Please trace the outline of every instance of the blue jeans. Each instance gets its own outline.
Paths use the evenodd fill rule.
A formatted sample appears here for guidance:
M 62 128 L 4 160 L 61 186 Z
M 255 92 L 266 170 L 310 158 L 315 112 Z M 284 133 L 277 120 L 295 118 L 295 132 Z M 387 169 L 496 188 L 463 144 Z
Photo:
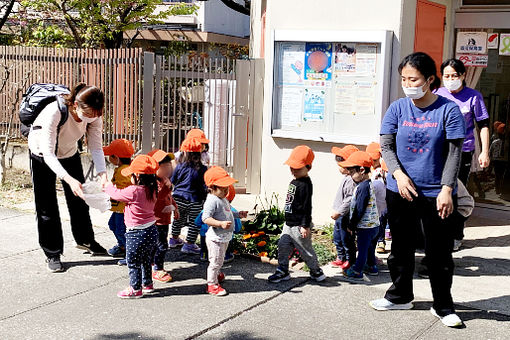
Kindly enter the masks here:
M 164 263 L 166 255 L 168 248 L 168 241 L 169 225 L 167 224 L 165 225 L 158 225 L 156 226 L 158 234 L 158 238 L 157 240 L 153 262 L 154 266 L 154 270 L 164 270 Z
M 144 229 L 135 229 L 129 230 L 126 234 L 126 259 L 129 270 L 130 282 L 130 286 L 135 290 L 141 289 L 142 283 L 144 287 L 152 284 L 152 272 L 151 263 L 153 259 L 158 238 L 158 233 L 155 225 Z
M 354 236 L 342 229 L 341 223 L 342 217 L 340 217 L 335 220 L 335 223 L 333 233 L 333 243 L 335 244 L 337 252 L 337 258 L 343 261 L 348 261 L 352 264 L 356 259 L 356 251 L 354 241 Z
M 118 242 L 118 246 L 125 249 L 126 245 L 126 227 L 124 221 L 124 213 L 114 212 L 113 212 L 109 220 L 108 224 L 110 229 L 113 233 Z
M 377 242 L 381 242 L 385 243 L 385 230 L 388 224 L 387 223 L 387 213 L 385 213 L 380 217 L 379 221 L 380 221 L 379 231 L 378 235 Z
M 353 270 L 360 273 L 363 271 L 365 264 L 372 266 L 376 264 L 375 251 L 375 247 L 379 231 L 378 227 L 373 228 L 365 229 L 357 229 L 356 233 L 357 237 L 357 241 L 358 255 L 355 263 L 353 267 Z

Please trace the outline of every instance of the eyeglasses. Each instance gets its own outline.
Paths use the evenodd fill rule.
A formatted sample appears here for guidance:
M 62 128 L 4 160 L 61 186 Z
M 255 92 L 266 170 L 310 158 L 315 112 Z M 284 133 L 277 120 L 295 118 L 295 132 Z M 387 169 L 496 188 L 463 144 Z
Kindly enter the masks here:
M 454 73 L 452 74 L 445 74 L 442 76 L 444 80 L 445 79 L 459 79 L 461 75 L 457 74 L 459 73 Z

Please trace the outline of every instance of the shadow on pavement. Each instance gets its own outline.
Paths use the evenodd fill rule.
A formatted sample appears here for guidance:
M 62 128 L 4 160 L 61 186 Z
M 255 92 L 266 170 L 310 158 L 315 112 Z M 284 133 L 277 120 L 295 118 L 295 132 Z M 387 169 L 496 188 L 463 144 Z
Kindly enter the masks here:
M 161 340 L 165 339 L 160 337 L 148 336 L 147 334 L 131 332 L 128 332 L 124 333 L 120 333 L 116 334 L 112 333 L 106 334 L 101 334 L 96 336 L 92 338 L 89 339 L 94 340 L 103 340 L 107 339 L 111 340 L 130 339 L 134 339 L 155 340 Z

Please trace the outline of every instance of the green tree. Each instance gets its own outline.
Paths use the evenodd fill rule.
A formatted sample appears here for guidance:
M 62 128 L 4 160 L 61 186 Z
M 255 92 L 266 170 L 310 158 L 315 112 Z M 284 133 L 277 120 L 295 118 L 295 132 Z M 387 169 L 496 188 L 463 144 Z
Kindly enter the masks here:
M 156 12 L 157 6 L 162 4 L 162 0 L 24 0 L 20 2 L 28 11 L 37 16 L 37 20 L 46 22 L 51 21 L 64 21 L 76 47 L 94 47 L 117 48 L 122 46 L 123 38 L 123 33 L 127 30 L 139 29 L 144 24 L 155 24 L 170 16 L 191 14 L 198 10 L 196 6 L 183 3 L 174 3 L 167 5 L 165 10 Z

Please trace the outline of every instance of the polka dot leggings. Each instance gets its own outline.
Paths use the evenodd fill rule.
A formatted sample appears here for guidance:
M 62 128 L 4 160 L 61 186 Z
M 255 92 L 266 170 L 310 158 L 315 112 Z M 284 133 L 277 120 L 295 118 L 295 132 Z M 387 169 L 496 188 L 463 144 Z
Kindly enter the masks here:
M 126 231 L 126 259 L 129 270 L 130 282 L 130 286 L 135 290 L 141 289 L 142 283 L 144 287 L 152 284 L 152 271 L 151 264 L 155 251 L 158 237 L 158 233 L 155 225 L 153 225 L 144 229 L 134 229 Z

